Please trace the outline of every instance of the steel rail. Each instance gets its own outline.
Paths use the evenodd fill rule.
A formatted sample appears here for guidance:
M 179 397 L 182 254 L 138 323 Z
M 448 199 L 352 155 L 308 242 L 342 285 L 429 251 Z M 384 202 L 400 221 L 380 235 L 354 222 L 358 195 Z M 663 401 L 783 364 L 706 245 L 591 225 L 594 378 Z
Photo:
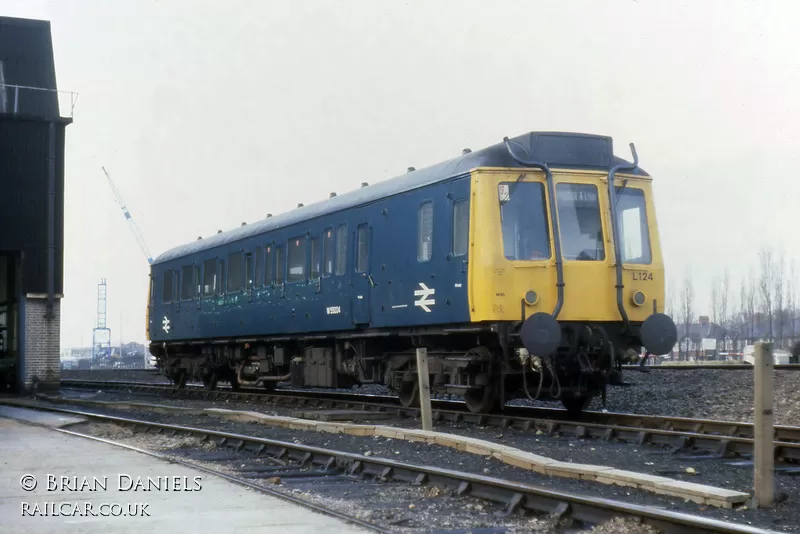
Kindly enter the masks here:
M 580 421 L 563 420 L 566 412 L 562 409 L 516 406 L 507 406 L 503 414 L 474 414 L 466 410 L 462 402 L 432 400 L 434 421 L 466 423 L 527 431 L 542 431 L 549 435 L 557 434 L 634 443 L 670 446 L 681 449 L 690 447 L 716 452 L 719 456 L 753 454 L 754 446 L 752 423 L 604 412 L 586 412 Z M 209 391 L 199 387 L 177 390 L 168 385 L 119 382 L 102 382 L 80 381 L 69 385 L 97 388 L 127 389 L 133 391 L 166 393 L 181 398 L 222 399 L 280 403 L 298 408 L 309 407 L 313 409 L 341 409 L 388 412 L 400 417 L 419 418 L 419 409 L 399 407 L 396 397 L 301 391 L 282 391 L 278 393 L 219 391 Z M 800 427 L 779 425 L 775 429 L 775 457 L 777 461 L 800 462 Z
M 218 445 L 279 459 L 287 459 L 303 465 L 315 466 L 384 481 L 406 482 L 415 485 L 439 485 L 455 490 L 456 496 L 468 496 L 503 504 L 506 508 L 505 513 L 510 514 L 523 510 L 548 515 L 554 518 L 568 518 L 590 524 L 598 524 L 616 517 L 624 517 L 645 523 L 668 533 L 769 533 L 770 531 L 746 525 L 735 524 L 690 514 L 607 499 L 542 488 L 534 485 L 435 467 L 405 463 L 394 460 L 257 437 L 185 426 L 160 423 L 53 407 L 31 406 L 31 408 L 83 417 L 92 420 L 123 425 L 144 431 L 167 432 L 172 436 L 181 434 L 195 436 Z

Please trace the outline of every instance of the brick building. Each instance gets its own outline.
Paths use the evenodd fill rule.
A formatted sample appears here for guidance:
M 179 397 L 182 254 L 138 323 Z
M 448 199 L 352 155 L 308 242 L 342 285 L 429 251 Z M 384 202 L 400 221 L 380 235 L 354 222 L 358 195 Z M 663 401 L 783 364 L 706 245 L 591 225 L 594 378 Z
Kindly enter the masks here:
M 0 17 L 0 391 L 57 388 L 59 383 L 60 335 L 60 302 L 63 292 L 64 147 L 65 129 L 72 120 L 61 115 L 71 116 L 72 95 L 57 92 L 50 24 L 45 21 Z

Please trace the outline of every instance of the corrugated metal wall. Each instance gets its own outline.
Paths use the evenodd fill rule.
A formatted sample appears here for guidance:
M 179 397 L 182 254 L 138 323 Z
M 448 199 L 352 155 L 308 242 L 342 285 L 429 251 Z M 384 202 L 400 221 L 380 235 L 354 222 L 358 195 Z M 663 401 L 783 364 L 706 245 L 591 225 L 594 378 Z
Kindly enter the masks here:
M 58 117 L 57 98 L 54 92 L 30 91 L 25 99 L 21 97 L 15 114 L 10 89 L 6 88 L 0 102 L 0 129 L 0 250 L 23 251 L 22 292 L 27 293 L 46 293 L 48 268 L 48 188 L 49 154 L 48 131 L 50 121 L 55 121 L 56 140 L 55 161 L 55 263 L 54 268 L 55 278 L 54 293 L 63 293 L 64 148 L 65 128 L 68 122 Z M 4 18 L 0 17 L 0 60 L 3 64 L 1 83 L 51 89 L 56 89 L 50 26 L 48 22 Z

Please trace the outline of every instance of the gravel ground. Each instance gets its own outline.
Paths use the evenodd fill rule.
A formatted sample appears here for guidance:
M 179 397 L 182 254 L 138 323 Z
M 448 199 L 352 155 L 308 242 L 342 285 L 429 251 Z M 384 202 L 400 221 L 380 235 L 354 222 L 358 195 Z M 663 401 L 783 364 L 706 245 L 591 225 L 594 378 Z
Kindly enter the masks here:
M 608 387 L 607 409 L 616 412 L 714 419 L 751 422 L 753 418 L 753 372 L 749 370 L 702 369 L 698 370 L 653 370 L 647 373 L 626 370 L 624 377 L 627 385 Z M 800 371 L 775 371 L 775 424 L 800 426 Z M 167 381 L 164 376 L 138 371 L 62 371 L 62 377 L 99 380 Z M 390 394 L 387 387 L 376 385 L 366 385 L 352 390 L 368 394 Z M 510 404 L 522 405 L 561 406 L 557 403 L 532 402 L 527 399 L 515 399 Z M 590 409 L 601 410 L 600 398 L 593 400 Z M 438 395 L 434 398 L 452 398 L 448 395 Z
M 454 496 L 452 490 L 430 486 L 416 487 L 401 483 L 386 483 L 370 480 L 354 480 L 348 477 L 313 478 L 309 479 L 276 477 L 250 481 L 311 503 L 317 504 L 378 525 L 388 526 L 399 533 L 426 532 L 436 529 L 469 529 L 502 529 L 506 532 L 562 532 L 564 525 L 548 518 L 512 516 L 501 517 L 503 506 L 470 497 L 462 498 Z M 253 468 L 271 464 L 249 455 L 226 450 L 229 455 L 237 457 L 237 461 L 216 462 L 204 461 L 200 455 L 220 450 L 213 444 L 190 437 L 174 437 L 152 434 L 134 434 L 130 429 L 108 424 L 89 423 L 72 428 L 88 434 L 121 442 L 144 449 L 159 452 L 168 456 L 235 476 Z M 620 532 L 635 534 L 654 534 L 659 532 L 654 528 L 617 518 L 588 531 L 597 534 Z
M 775 510 L 727 510 L 693 504 L 633 489 L 555 477 L 547 477 L 509 466 L 494 459 L 465 453 L 438 446 L 387 439 L 300 431 L 249 423 L 232 422 L 206 415 L 167 415 L 125 410 L 112 412 L 83 407 L 79 409 L 163 422 L 193 426 L 327 447 L 334 449 L 397 459 L 402 461 L 419 462 L 422 457 L 426 464 L 525 482 L 548 488 L 595 495 L 642 504 L 682 510 L 733 522 L 742 522 L 781 531 L 793 531 L 800 522 L 800 491 L 797 478 L 783 475 L 777 477 L 781 501 Z M 518 432 L 462 425 L 447 425 L 444 430 L 502 443 L 564 461 L 609 465 L 734 489 L 746 490 L 752 487 L 752 468 L 735 468 L 717 460 L 682 459 L 661 449 L 592 440 L 579 440 Z M 241 403 L 177 400 L 163 401 L 158 403 L 185 407 L 220 406 L 253 410 L 253 403 Z M 121 392 L 95 394 L 97 400 L 146 400 L 141 396 L 127 395 Z M 265 413 L 286 414 L 288 409 L 257 409 Z M 398 423 L 403 426 L 414 426 L 419 423 L 406 420 Z M 688 466 L 696 471 L 695 476 L 685 473 Z

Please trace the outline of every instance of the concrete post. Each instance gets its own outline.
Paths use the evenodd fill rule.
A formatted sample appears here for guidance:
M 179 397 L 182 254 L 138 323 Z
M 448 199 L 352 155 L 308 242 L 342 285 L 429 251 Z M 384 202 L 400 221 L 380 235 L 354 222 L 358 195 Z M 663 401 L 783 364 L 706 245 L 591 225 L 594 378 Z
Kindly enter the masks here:
M 755 343 L 754 362 L 755 387 L 754 398 L 755 403 L 754 422 L 754 498 L 756 507 L 769 508 L 774 507 L 774 426 L 773 403 L 773 385 L 774 377 L 772 343 Z
M 421 411 L 422 424 L 423 430 L 432 430 L 432 418 L 430 396 L 429 376 L 427 354 L 427 348 L 417 348 L 416 351 L 418 377 L 419 383 L 419 396 Z

